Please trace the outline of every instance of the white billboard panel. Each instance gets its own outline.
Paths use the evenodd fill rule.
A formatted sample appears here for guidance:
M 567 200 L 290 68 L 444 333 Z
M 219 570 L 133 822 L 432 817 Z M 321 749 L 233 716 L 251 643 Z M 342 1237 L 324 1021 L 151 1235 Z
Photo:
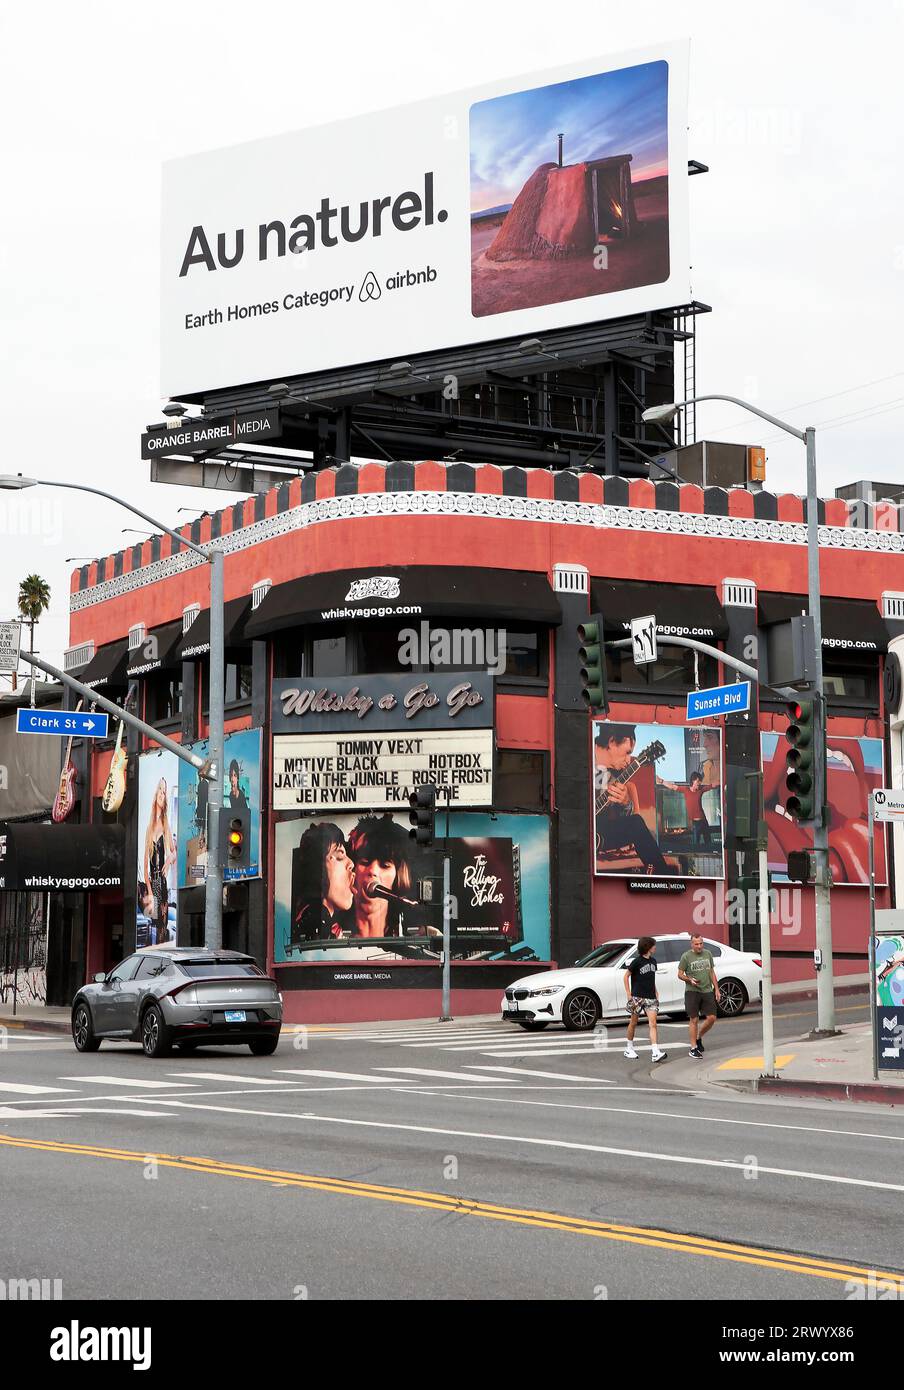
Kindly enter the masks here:
M 689 301 L 686 117 L 688 44 L 679 42 L 500 82 L 458 94 L 169 162 L 163 176 L 161 390 L 172 396 L 512 336 L 527 336 Z

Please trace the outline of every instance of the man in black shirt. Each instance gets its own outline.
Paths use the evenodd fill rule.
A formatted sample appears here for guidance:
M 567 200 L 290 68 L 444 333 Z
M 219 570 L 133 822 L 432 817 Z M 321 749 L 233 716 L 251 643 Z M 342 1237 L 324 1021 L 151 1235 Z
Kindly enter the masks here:
M 656 1063 L 666 1060 L 668 1054 L 659 1048 L 657 1032 L 658 998 L 656 983 L 655 939 L 645 935 L 639 939 L 636 953 L 628 962 L 624 977 L 629 1017 L 625 1057 L 633 1060 L 638 1056 L 633 1043 L 638 1017 L 646 1016 L 649 1026 L 652 1049 L 652 1061 Z

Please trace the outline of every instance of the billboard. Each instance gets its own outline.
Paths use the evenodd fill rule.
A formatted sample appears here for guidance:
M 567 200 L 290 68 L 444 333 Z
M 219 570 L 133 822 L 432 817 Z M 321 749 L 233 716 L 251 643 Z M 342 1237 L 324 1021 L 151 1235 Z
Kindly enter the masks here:
M 179 777 L 180 761 L 174 753 L 160 749 L 142 754 L 138 759 L 137 868 L 136 947 L 176 942 L 177 908 L 176 842 L 179 824 Z
M 884 785 L 884 757 L 882 739 L 866 737 L 839 737 L 830 733 L 827 737 L 827 799 L 829 811 L 829 859 L 833 885 L 869 885 L 868 794 Z M 776 880 L 787 881 L 787 860 L 789 852 L 812 849 L 812 829 L 791 819 L 784 813 L 787 742 L 783 733 L 765 732 L 760 735 L 768 841 L 768 868 Z M 887 883 L 886 839 L 880 825 L 875 829 L 875 881 L 878 886 Z
M 225 881 L 260 877 L 261 805 L 261 755 L 262 733 L 259 727 L 225 734 L 223 804 L 220 818 L 223 847 L 223 875 Z M 207 871 L 207 782 L 188 764 L 180 761 L 180 816 L 177 840 L 177 867 L 179 888 L 194 887 L 204 883 Z M 224 847 L 229 824 L 234 817 L 243 821 L 244 838 L 239 858 L 230 858 Z M 190 745 L 191 751 L 205 759 L 208 754 L 208 742 L 204 740 Z
M 440 959 L 442 916 L 441 890 L 430 903 L 420 901 L 420 881 L 442 875 L 442 842 L 425 850 L 410 839 L 407 813 L 302 817 L 277 823 L 275 838 L 274 958 L 276 962 L 435 961 Z M 448 833 L 454 958 L 461 960 L 550 959 L 549 821 L 541 815 L 450 813 Z M 437 818 L 438 830 L 445 829 L 445 812 Z
M 722 791 L 722 731 L 715 727 L 600 721 L 593 724 L 593 771 L 595 810 L 595 874 L 637 877 L 640 872 L 660 878 L 693 876 L 717 879 L 724 878 Z
M 527 335 L 685 303 L 691 298 L 688 263 L 687 166 L 687 43 L 669 43 L 606 59 L 584 59 L 550 72 L 502 80 L 469 91 L 170 162 L 164 166 L 162 226 L 161 392 L 171 396 L 495 339 Z

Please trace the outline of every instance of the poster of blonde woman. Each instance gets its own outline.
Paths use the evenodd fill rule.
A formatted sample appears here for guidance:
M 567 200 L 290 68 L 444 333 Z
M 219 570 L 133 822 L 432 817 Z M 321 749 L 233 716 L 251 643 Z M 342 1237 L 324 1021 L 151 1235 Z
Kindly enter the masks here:
M 176 941 L 177 911 L 176 872 L 178 815 L 178 760 L 174 754 L 161 750 L 142 755 L 139 760 L 138 799 L 138 838 L 136 943 L 138 947 L 163 944 Z

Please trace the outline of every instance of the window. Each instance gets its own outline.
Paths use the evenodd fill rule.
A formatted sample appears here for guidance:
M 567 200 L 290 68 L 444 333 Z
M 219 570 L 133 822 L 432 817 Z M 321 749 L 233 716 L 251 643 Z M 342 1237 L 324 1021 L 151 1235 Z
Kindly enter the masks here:
M 124 982 L 132 980 L 136 976 L 139 966 L 142 964 L 143 958 L 137 955 L 133 955 L 125 960 L 112 971 L 108 977 L 109 981 Z
M 497 754 L 494 794 L 494 804 L 501 808 L 533 808 L 542 809 L 546 803 L 545 766 L 545 755 L 541 752 L 526 750 L 500 749 Z
M 695 686 L 695 652 L 690 649 L 671 647 L 660 648 L 658 661 L 639 668 L 634 664 L 630 649 L 606 649 L 607 682 L 613 686 L 621 685 L 638 690 L 649 688 L 651 692 L 661 690 L 693 690 Z M 698 654 L 698 666 L 699 688 L 703 689 L 718 685 L 718 663 L 713 658 Z
M 505 677 L 539 677 L 541 673 L 541 639 L 537 630 L 506 630 L 505 645 Z
M 134 978 L 140 980 L 155 977 L 166 972 L 170 965 L 170 960 L 164 957 L 156 956 L 147 956 L 141 959 L 139 968 Z
M 209 962 L 180 962 L 182 970 L 191 977 L 200 979 L 214 976 L 233 977 L 262 977 L 263 973 L 256 965 L 250 962 L 211 961 Z
M 153 724 L 178 718 L 182 710 L 182 680 L 169 672 L 158 672 L 147 679 L 146 686 L 146 719 Z
M 656 961 L 661 965 L 679 961 L 685 950 L 690 948 L 690 938 L 683 938 L 679 940 L 659 940 L 656 945 L 655 956 Z
M 346 638 L 344 634 L 335 634 L 328 637 L 311 640 L 310 648 L 310 663 L 306 662 L 304 674 L 316 677 L 338 676 L 346 674 Z
M 225 672 L 225 700 L 227 704 L 251 701 L 252 693 L 252 666 L 248 664 L 242 664 L 228 663 Z
M 878 659 L 875 655 L 865 661 L 850 653 L 841 656 L 838 652 L 831 655 L 824 650 L 823 657 L 823 689 L 828 701 L 874 706 L 878 705 Z
M 614 966 L 627 948 L 628 943 L 623 941 L 614 943 L 606 943 L 596 948 L 586 955 L 575 962 L 576 966 L 582 966 L 597 968 L 608 966 Z

